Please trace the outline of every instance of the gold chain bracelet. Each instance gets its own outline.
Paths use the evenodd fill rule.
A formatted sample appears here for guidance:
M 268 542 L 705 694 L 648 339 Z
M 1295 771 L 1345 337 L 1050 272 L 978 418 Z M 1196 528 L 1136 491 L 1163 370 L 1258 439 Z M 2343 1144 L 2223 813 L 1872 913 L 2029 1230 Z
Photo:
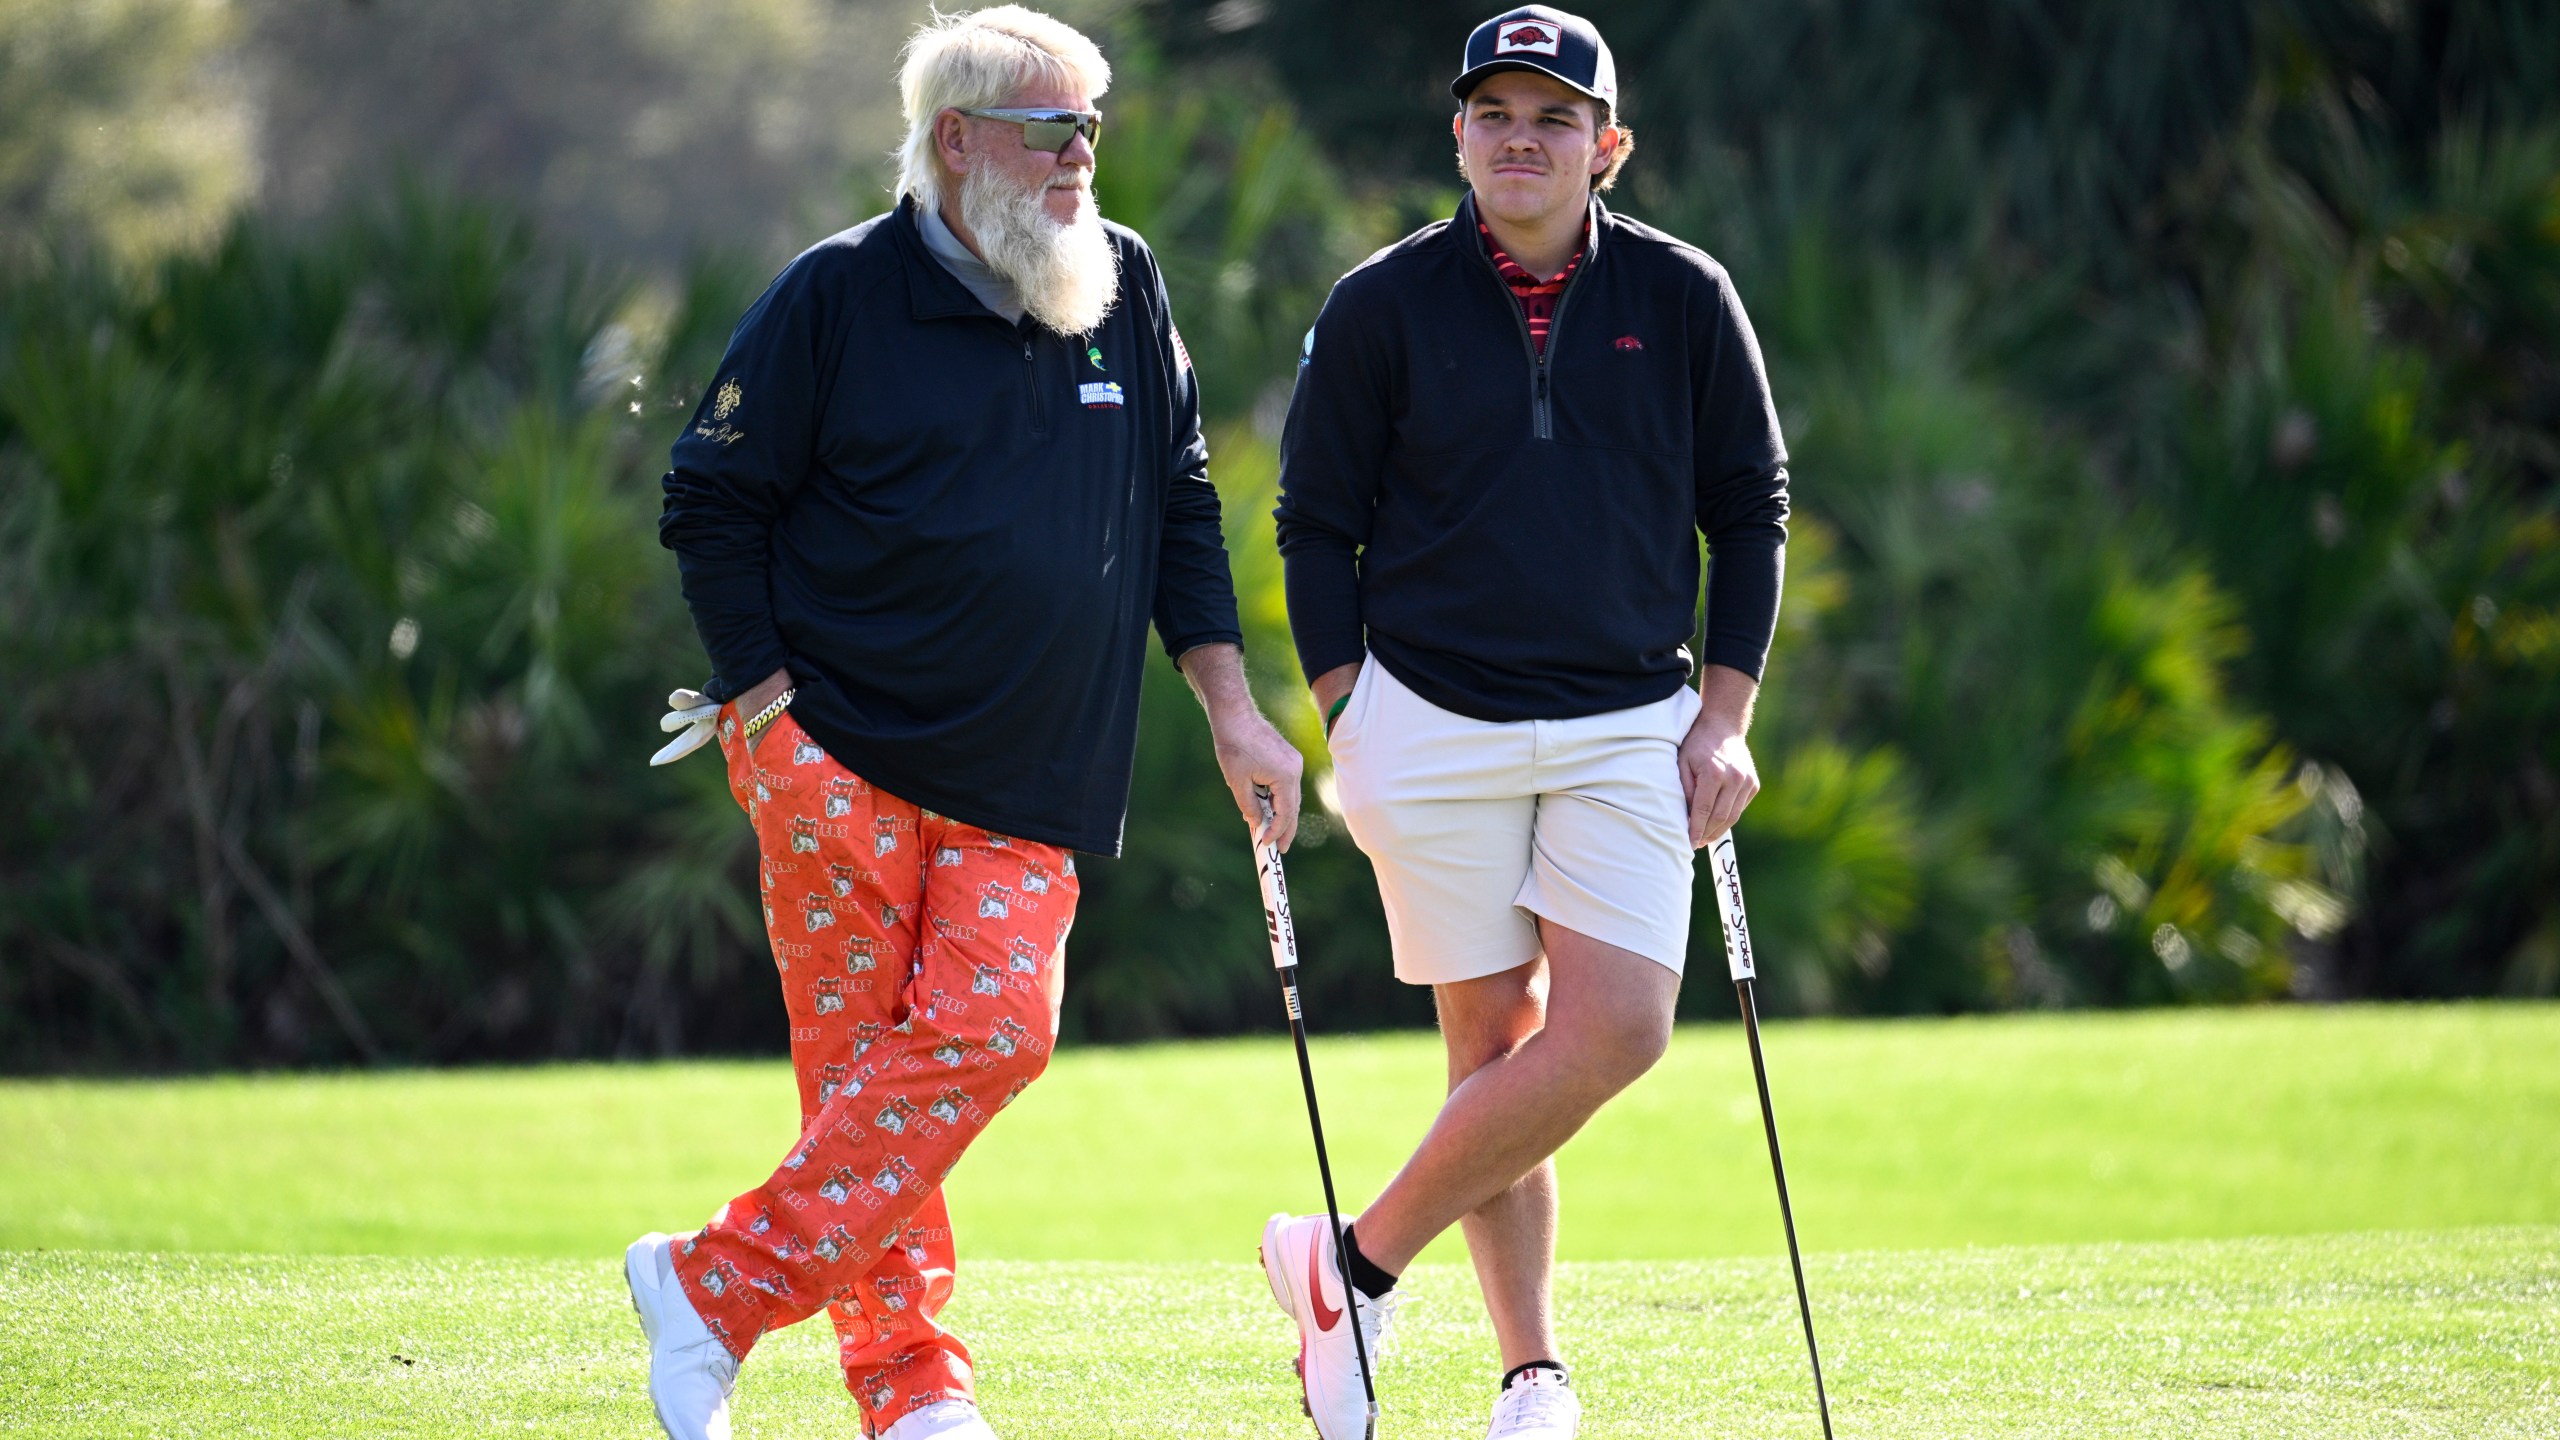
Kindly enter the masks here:
M 796 693 L 796 687 L 787 689 L 765 708 L 746 722 L 743 728 L 743 738 L 750 740 L 790 705 Z

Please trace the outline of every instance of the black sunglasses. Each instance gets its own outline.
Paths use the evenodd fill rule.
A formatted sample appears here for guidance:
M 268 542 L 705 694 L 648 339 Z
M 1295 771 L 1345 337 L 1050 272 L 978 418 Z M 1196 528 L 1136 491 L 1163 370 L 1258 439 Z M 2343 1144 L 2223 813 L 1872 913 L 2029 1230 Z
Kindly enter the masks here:
M 1046 108 L 965 108 L 957 110 L 960 114 L 1017 124 L 1022 127 L 1024 148 L 1037 151 L 1060 152 L 1080 133 L 1091 146 L 1098 146 L 1102 118 L 1099 112 Z

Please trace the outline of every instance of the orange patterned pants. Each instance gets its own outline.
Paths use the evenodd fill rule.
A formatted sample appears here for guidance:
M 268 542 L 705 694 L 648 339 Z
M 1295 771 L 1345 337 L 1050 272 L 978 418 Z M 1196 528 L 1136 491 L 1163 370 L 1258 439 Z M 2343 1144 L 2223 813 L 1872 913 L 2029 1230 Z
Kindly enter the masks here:
M 956 1259 L 941 1182 L 992 1117 L 1042 1072 L 1053 1044 L 1062 989 L 1062 950 L 1079 894 L 1072 857 L 1056 847 L 1013 839 L 934 814 L 868 786 L 812 743 L 786 710 L 746 744 L 733 706 L 717 725 L 731 783 L 758 836 L 764 913 L 790 1019 L 802 1121 L 799 1141 L 765 1184 L 729 1203 L 698 1236 L 677 1242 L 677 1274 L 699 1314 L 741 1358 L 762 1333 L 827 1310 L 836 1326 L 843 1375 L 874 1434 L 935 1400 L 973 1397 L 969 1350 L 938 1318 L 952 1291 Z

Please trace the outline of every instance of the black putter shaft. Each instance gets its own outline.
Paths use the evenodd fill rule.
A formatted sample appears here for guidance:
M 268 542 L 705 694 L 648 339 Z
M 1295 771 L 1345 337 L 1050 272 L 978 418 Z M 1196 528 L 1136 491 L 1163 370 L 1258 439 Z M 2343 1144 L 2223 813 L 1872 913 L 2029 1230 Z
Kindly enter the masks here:
M 1755 993 L 1756 969 L 1748 932 L 1732 836 L 1729 832 L 1711 847 L 1714 889 L 1722 924 L 1730 971 L 1744 1020 L 1804 1332 L 1806 1338 L 1825 1440 L 1832 1440 L 1833 1433 L 1809 1300 L 1763 1056 Z
M 1359 1317 L 1360 1295 L 1352 1279 L 1312 1073 L 1297 974 L 1297 948 L 1279 849 L 1266 839 L 1255 844 L 1258 875 L 1274 963 L 1280 979 L 1300 1073 L 1329 1222 L 1368 1409 L 1370 1434 L 1375 1435 L 1379 1408 Z M 1267 786 L 1255 786 L 1262 827 L 1267 831 L 1274 817 L 1273 795 Z

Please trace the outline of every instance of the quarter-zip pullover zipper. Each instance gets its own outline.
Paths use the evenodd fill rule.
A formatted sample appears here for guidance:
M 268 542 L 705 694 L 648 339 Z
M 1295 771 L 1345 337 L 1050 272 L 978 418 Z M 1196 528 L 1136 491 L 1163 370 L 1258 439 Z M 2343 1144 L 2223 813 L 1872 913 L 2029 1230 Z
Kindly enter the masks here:
M 1045 405 L 1037 371 L 1035 342 L 1026 335 L 1023 339 L 1023 356 L 1026 367 L 1026 381 L 1029 392 L 1031 431 L 1034 436 L 1045 437 L 1048 432 Z
M 1533 439 L 1553 440 L 1553 432 L 1548 357 L 1555 352 L 1561 325 L 1573 291 L 1591 262 L 1587 255 L 1567 281 L 1550 322 L 1546 351 L 1540 352 L 1531 334 L 1520 302 L 1478 239 L 1473 248 L 1494 280 L 1512 317 L 1532 365 L 1532 413 Z

